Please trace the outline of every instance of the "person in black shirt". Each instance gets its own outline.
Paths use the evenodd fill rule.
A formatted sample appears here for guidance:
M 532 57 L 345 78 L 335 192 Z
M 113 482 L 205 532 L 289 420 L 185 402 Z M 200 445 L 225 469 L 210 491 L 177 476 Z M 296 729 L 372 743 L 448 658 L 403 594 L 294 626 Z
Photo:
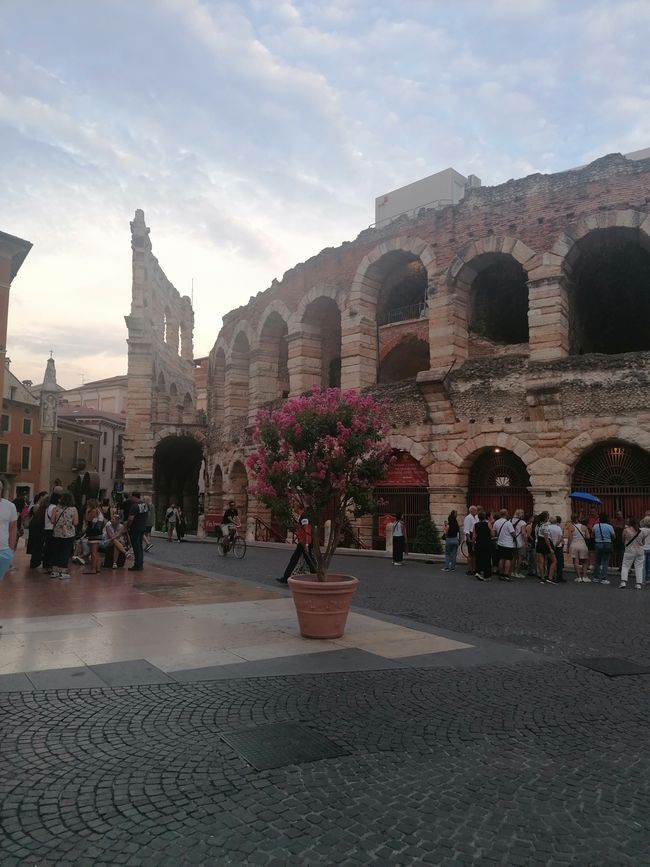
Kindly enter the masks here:
M 233 543 L 238 530 L 241 526 L 241 522 L 238 515 L 238 511 L 234 500 L 228 502 L 228 507 L 224 513 L 222 521 L 222 533 L 225 537 L 227 534 L 230 543 Z
M 141 571 L 143 568 L 143 538 L 146 526 L 147 516 L 147 505 L 141 500 L 139 492 L 133 492 L 131 496 L 131 505 L 128 518 L 127 525 L 128 532 L 130 537 L 134 556 L 134 563 L 132 567 L 129 567 L 129 571 Z

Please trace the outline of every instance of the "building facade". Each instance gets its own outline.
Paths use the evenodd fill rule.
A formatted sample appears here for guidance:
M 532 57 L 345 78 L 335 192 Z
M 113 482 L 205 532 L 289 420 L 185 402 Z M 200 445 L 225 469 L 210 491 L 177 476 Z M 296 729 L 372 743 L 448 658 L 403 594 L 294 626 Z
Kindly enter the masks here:
M 256 532 L 255 516 L 268 524 L 273 518 L 248 498 L 246 461 L 256 409 L 318 385 L 370 390 L 388 402 L 392 443 L 398 459 L 383 489 L 392 511 L 402 507 L 412 528 L 426 503 L 439 523 L 452 508 L 462 514 L 469 503 L 568 514 L 572 486 L 599 494 L 607 510 L 636 514 L 650 507 L 650 159 L 627 159 L 620 154 L 604 157 L 581 169 L 550 175 L 535 175 L 496 186 L 469 189 L 459 204 L 429 210 L 362 232 L 355 241 L 324 251 L 286 273 L 281 281 L 226 317 L 209 359 L 206 511 L 218 513 L 232 496 L 249 519 L 249 533 Z M 380 520 L 360 524 L 363 541 L 382 545 Z
M 4 394 L 0 424 L 0 476 L 4 483 L 4 497 L 10 499 L 21 496 L 30 501 L 35 493 L 42 489 L 40 485 L 41 471 L 41 442 L 39 402 L 33 396 L 27 386 L 16 377 L 10 369 L 10 360 L 5 358 L 4 371 Z
M 59 404 L 58 419 L 60 428 L 70 423 L 92 429 L 98 436 L 96 460 L 96 471 L 98 476 L 99 498 L 109 497 L 113 494 L 122 494 L 124 487 L 124 436 L 126 424 L 126 416 L 81 406 L 68 405 L 65 401 Z

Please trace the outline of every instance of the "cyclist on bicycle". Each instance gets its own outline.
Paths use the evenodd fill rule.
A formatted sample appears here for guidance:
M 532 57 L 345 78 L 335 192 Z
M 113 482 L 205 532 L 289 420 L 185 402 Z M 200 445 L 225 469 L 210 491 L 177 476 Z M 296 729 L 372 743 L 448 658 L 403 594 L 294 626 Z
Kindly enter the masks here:
M 231 499 L 228 503 L 228 507 L 224 513 L 221 525 L 222 535 L 230 547 L 233 544 L 238 530 L 241 526 L 241 523 L 235 501 Z

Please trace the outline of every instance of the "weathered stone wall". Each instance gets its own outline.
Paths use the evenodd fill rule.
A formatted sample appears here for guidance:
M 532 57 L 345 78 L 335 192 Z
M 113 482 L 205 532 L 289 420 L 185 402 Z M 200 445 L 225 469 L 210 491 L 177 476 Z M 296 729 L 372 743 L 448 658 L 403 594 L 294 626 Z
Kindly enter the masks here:
M 519 456 L 528 469 L 535 506 L 566 514 L 572 469 L 581 455 L 596 443 L 616 438 L 650 448 L 650 354 L 569 356 L 569 331 L 572 270 L 581 251 L 580 241 L 595 230 L 617 229 L 639 243 L 650 246 L 650 160 L 632 162 L 612 154 L 578 170 L 548 176 L 534 175 L 498 186 L 472 190 L 460 204 L 363 231 L 355 241 L 324 251 L 294 268 L 244 306 L 228 313 L 211 355 L 211 370 L 216 370 L 217 353 L 225 360 L 226 380 L 236 332 L 245 326 L 254 356 L 264 322 L 273 311 L 287 323 L 291 395 L 299 393 L 315 381 L 319 353 L 331 352 L 303 319 L 309 304 L 322 296 L 335 300 L 341 314 L 342 386 L 370 389 L 389 400 L 392 444 L 410 454 L 428 469 L 433 517 L 440 521 L 451 508 L 465 508 L 468 471 L 477 455 L 489 448 L 509 449 Z M 528 277 L 528 344 L 498 345 L 469 332 L 471 285 L 480 268 L 497 257 L 510 257 L 521 265 Z M 403 261 L 411 261 L 416 255 L 428 272 L 427 318 L 377 328 L 377 301 L 385 279 Z M 403 339 L 415 336 L 429 341 L 430 368 L 409 382 L 376 387 L 378 363 Z M 209 473 L 220 467 L 225 478 L 234 461 L 244 458 L 248 446 L 245 430 L 223 437 L 224 427 L 211 425 L 208 446 Z M 268 382 L 259 387 L 253 370 L 250 383 L 251 415 L 269 391 Z M 209 379 L 209 406 L 220 401 L 217 375 Z

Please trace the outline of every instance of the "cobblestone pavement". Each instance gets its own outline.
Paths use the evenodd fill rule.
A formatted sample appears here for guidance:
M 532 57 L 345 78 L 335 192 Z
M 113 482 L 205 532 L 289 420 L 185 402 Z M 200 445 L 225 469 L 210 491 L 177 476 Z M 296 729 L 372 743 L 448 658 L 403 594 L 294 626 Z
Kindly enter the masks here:
M 550 659 L 548 663 L 452 670 L 390 671 L 55 693 L 12 693 L 0 697 L 2 739 L 0 864 L 90 864 L 168 865 L 191 864 L 507 864 L 650 865 L 650 742 L 648 738 L 649 678 L 609 678 Z M 256 772 L 219 737 L 224 732 L 285 721 L 303 721 L 348 753 L 338 758 Z
M 536 579 L 521 579 L 508 584 L 496 580 L 483 584 L 465 575 L 461 565 L 455 573 L 441 572 L 442 562 L 431 565 L 413 559 L 400 569 L 394 568 L 388 558 L 349 556 L 335 556 L 332 569 L 357 576 L 361 581 L 354 601 L 355 605 L 380 612 L 409 618 L 438 627 L 508 643 L 530 650 L 561 657 L 600 655 L 619 656 L 650 664 L 650 586 L 641 592 L 619 589 L 617 577 L 612 574 L 612 586 L 573 584 L 573 573 L 568 573 L 568 583 L 560 586 L 540 585 Z M 291 549 L 249 547 L 246 558 L 240 561 L 218 557 L 214 545 L 207 543 L 168 544 L 160 541 L 151 554 L 165 557 L 167 562 L 252 580 L 277 588 L 275 577 L 283 571 Z

